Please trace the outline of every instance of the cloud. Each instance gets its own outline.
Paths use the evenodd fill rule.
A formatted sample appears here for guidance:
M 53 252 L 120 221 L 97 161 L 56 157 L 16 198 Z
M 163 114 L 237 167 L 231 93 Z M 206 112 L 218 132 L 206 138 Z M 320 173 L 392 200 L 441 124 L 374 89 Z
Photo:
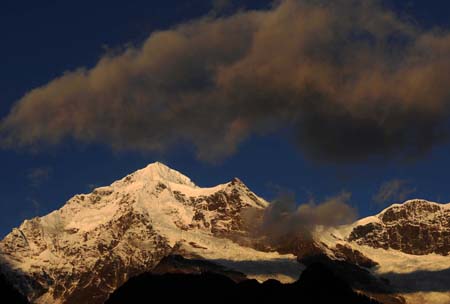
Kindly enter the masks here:
M 306 155 L 313 159 L 337 162 L 359 161 L 372 157 L 420 157 L 447 138 L 450 100 L 450 34 L 443 30 L 424 30 L 401 19 L 374 1 L 339 0 L 335 1 L 305 0 L 276 1 L 271 9 L 256 11 L 240 11 L 226 17 L 216 17 L 212 15 L 177 26 L 171 29 L 152 33 L 141 46 L 128 47 L 120 54 L 106 53 L 94 67 L 70 71 L 44 85 L 29 92 L 16 102 L 9 115 L 2 120 L 0 136 L 3 147 L 31 147 L 56 144 L 69 137 L 87 143 L 102 142 L 118 150 L 162 152 L 175 147 L 194 146 L 199 159 L 212 161 L 226 157 L 236 152 L 240 144 L 253 134 L 262 135 L 287 127 L 296 131 L 295 139 Z
M 100 187 L 99 184 L 94 183 L 90 183 L 86 185 L 86 188 L 89 189 L 87 190 L 91 192 L 96 188 Z
M 379 189 L 377 193 L 373 197 L 373 201 L 380 205 L 383 205 L 387 203 L 401 202 L 407 199 L 409 195 L 415 192 L 416 188 L 411 187 L 410 182 L 406 180 L 398 179 L 393 179 L 382 184 Z
M 32 216 L 39 216 L 41 211 L 42 206 L 40 202 L 36 199 L 31 197 L 28 197 L 27 200 L 32 206 L 34 210 L 34 214 L 33 212 Z
M 213 13 L 219 13 L 229 8 L 232 4 L 232 0 L 213 0 L 212 3 L 212 9 Z
M 27 176 L 28 179 L 31 185 L 31 186 L 36 187 L 40 186 L 40 185 L 48 180 L 50 176 L 52 170 L 48 167 L 37 167 L 39 168 L 34 168 L 30 170 Z
M 276 241 L 284 239 L 288 236 L 295 237 L 299 235 L 303 237 L 308 236 L 317 226 L 332 227 L 352 223 L 357 217 L 357 211 L 348 204 L 351 197 L 351 193 L 347 192 L 342 192 L 341 194 L 328 198 L 319 204 L 313 201 L 303 204 L 298 205 L 295 200 L 292 194 L 286 194 L 273 201 L 265 211 L 257 233 L 266 237 L 270 240 Z

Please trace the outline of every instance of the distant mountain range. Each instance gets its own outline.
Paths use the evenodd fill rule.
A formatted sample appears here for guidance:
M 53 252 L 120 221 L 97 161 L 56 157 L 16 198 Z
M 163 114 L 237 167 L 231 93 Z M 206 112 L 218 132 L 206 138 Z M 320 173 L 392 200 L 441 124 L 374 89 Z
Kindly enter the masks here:
M 413 200 L 391 206 L 377 215 L 362 219 L 352 224 L 335 228 L 316 227 L 309 238 L 291 238 L 277 247 L 269 246 L 253 235 L 248 223 L 249 215 L 254 220 L 262 217 L 269 203 L 254 193 L 239 178 L 211 188 L 199 188 L 188 177 L 160 163 L 154 163 L 105 187 L 97 188 L 92 193 L 73 196 L 62 208 L 47 215 L 24 221 L 0 242 L 0 261 L 5 281 L 34 303 L 103 303 L 112 295 L 109 302 L 114 304 L 114 297 L 127 295 L 127 288 L 135 288 L 132 282 L 151 289 L 169 282 L 174 286 L 179 286 L 179 277 L 184 276 L 187 281 L 202 283 L 208 275 L 227 285 L 231 292 L 247 293 L 247 283 L 255 290 L 267 289 L 270 284 L 280 284 L 272 289 L 278 292 L 290 292 L 295 285 L 300 298 L 310 296 L 299 286 L 308 284 L 309 278 L 296 282 L 302 273 L 325 273 L 319 264 L 329 270 L 339 286 L 348 286 L 353 291 L 348 296 L 360 295 L 381 303 L 450 303 L 450 206 L 422 200 Z M 272 280 L 263 285 L 247 279 L 254 279 L 260 282 Z M 324 287 L 334 291 L 323 280 Z M 285 284 L 274 283 L 273 279 Z M 212 290 L 217 287 L 211 282 Z

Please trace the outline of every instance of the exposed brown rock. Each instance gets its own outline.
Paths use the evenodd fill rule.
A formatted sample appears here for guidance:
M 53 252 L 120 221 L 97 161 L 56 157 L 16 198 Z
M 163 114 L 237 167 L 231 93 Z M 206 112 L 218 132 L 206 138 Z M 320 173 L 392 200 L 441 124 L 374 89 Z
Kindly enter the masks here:
M 402 205 L 394 205 L 378 216 L 380 222 L 370 223 L 355 227 L 348 237 L 349 241 L 353 241 L 361 245 L 367 245 L 375 248 L 392 249 L 399 250 L 408 254 L 423 255 L 434 253 L 447 256 L 450 252 L 450 210 L 441 205 L 423 200 L 411 200 Z

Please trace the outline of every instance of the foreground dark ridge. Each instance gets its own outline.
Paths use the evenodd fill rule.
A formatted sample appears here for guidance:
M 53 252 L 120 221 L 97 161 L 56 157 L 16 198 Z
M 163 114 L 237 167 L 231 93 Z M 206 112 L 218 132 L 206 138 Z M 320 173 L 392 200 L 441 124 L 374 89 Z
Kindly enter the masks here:
M 297 282 L 290 284 L 282 284 L 275 280 L 269 280 L 261 284 L 254 280 L 245 280 L 237 283 L 224 275 L 209 272 L 198 274 L 187 274 L 175 273 L 158 275 L 150 273 L 145 273 L 131 279 L 112 294 L 105 304 L 142 303 L 153 303 L 155 299 L 163 299 L 171 302 L 180 301 L 191 303 L 210 303 L 228 301 L 248 301 L 252 303 L 285 303 L 289 302 L 319 304 L 343 303 L 348 304 L 380 304 L 378 302 L 353 291 L 349 285 L 334 275 L 327 267 L 320 263 L 313 263 L 305 270 Z

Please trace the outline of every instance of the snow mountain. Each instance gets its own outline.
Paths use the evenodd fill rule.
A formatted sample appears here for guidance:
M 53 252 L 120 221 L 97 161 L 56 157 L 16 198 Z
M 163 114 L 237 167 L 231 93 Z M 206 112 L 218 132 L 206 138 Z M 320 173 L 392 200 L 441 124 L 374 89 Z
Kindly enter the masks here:
M 450 204 L 441 204 L 421 199 L 413 199 L 400 204 L 393 204 L 376 215 L 361 219 L 353 224 L 336 228 L 318 229 L 315 237 L 330 248 L 342 246 L 347 246 L 377 264 L 369 270 L 373 275 L 389 282 L 395 292 L 403 297 L 407 303 L 416 304 L 450 304 L 450 298 L 450 233 Z
M 417 255 L 425 255 L 433 253 L 446 256 L 450 254 L 450 204 L 444 205 L 423 200 L 410 200 L 401 205 L 397 204 L 390 207 L 383 211 L 372 220 L 354 227 L 349 236 L 349 241 L 353 241 L 361 245 L 367 245 L 375 248 L 392 249 L 398 250 L 402 252 Z
M 210 188 L 200 188 L 184 175 L 160 163 L 154 163 L 123 178 L 106 187 L 96 188 L 92 193 L 73 196 L 61 209 L 44 216 L 24 221 L 21 226 L 15 229 L 0 242 L 0 256 L 6 272 L 16 287 L 34 303 L 103 303 L 109 294 L 133 276 L 152 269 L 167 255 L 181 252 L 185 255 L 205 258 L 258 279 L 275 278 L 285 282 L 297 279 L 302 267 L 297 263 L 294 255 L 260 251 L 239 245 L 225 236 L 243 234 L 241 211 L 247 208 L 263 210 L 269 204 L 248 189 L 239 179 Z
M 254 193 L 238 177 L 227 183 L 207 188 L 199 187 L 186 176 L 160 163 L 153 163 L 107 186 L 94 189 L 91 193 L 76 195 L 67 201 L 62 208 L 47 215 L 24 221 L 0 242 L 0 259 L 2 271 L 13 285 L 33 303 L 103 303 L 111 293 L 131 278 L 145 272 L 163 273 L 168 272 L 194 273 L 207 269 L 226 275 L 236 281 L 246 278 L 254 278 L 261 282 L 271 278 L 285 283 L 296 282 L 306 265 L 317 260 L 324 261 L 333 269 L 350 281 L 354 289 L 375 298 L 382 303 L 450 304 L 450 259 L 449 255 L 450 206 L 422 200 L 413 200 L 391 206 L 377 215 L 362 219 L 350 225 L 332 228 L 316 227 L 312 234 L 312 239 L 291 238 L 277 248 L 269 248 L 249 233 L 248 216 L 253 220 L 263 215 L 269 203 Z M 178 256 L 202 262 L 187 262 L 174 257 Z

